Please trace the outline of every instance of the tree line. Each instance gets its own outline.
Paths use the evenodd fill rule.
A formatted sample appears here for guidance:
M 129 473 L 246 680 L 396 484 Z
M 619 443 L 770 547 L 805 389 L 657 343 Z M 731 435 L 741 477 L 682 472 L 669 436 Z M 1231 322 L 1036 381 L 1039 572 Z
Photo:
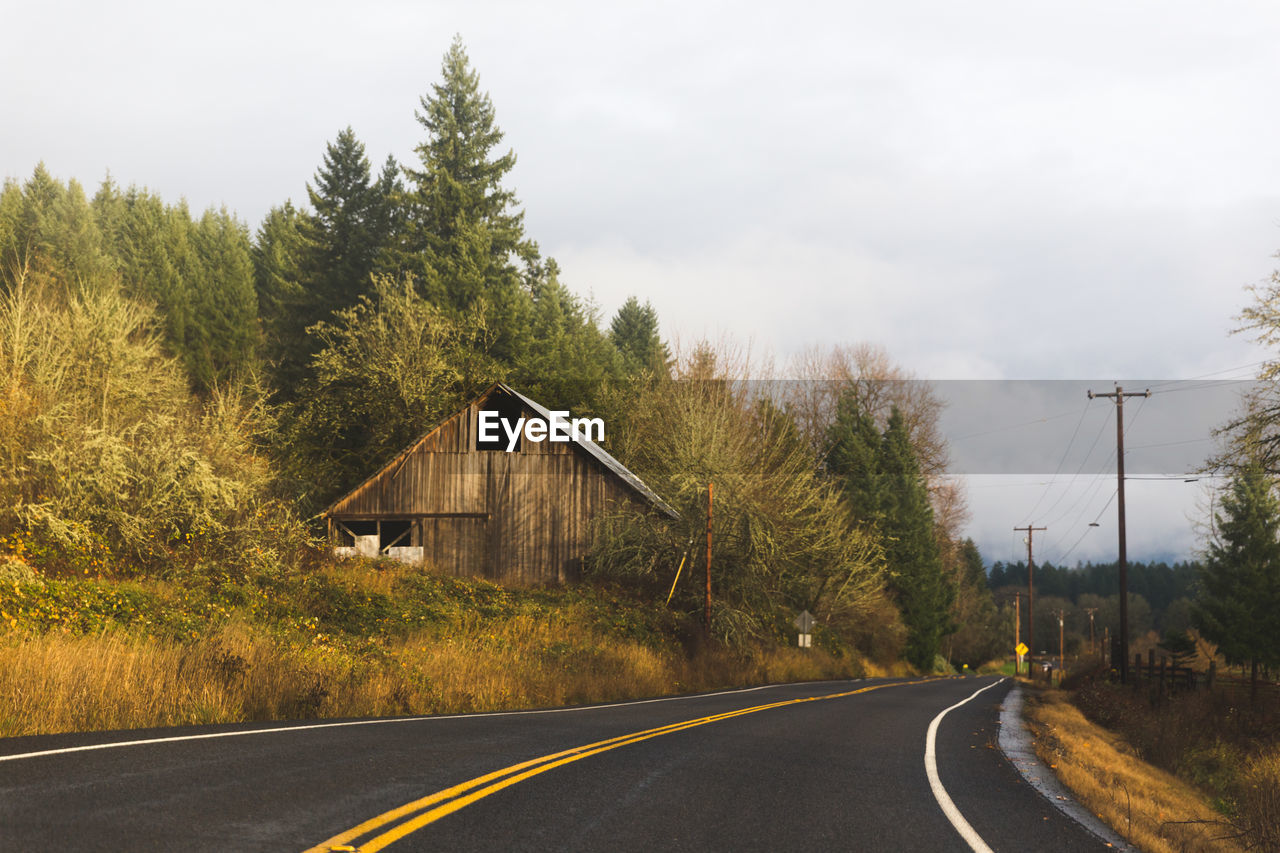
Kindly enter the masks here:
M 0 193 L 0 368 L 5 407 L 0 410 L 0 545 L 62 570 L 89 571 L 116 560 L 158 571 L 181 565 L 290 561 L 316 512 L 494 381 L 506 381 L 550 407 L 606 419 L 609 449 L 681 511 L 681 521 L 667 526 L 621 514 L 601 521 L 591 570 L 654 588 L 665 586 L 703 518 L 706 483 L 717 483 L 717 635 L 736 642 L 783 634 L 797 609 L 810 608 L 830 633 L 888 661 L 900 655 L 929 670 L 940 654 L 976 664 L 997 654 L 1007 618 L 989 596 L 976 546 L 959 538 L 963 498 L 939 479 L 946 453 L 935 427 L 939 403 L 872 347 L 807 352 L 796 367 L 805 381 L 770 385 L 728 346 L 705 343 L 676 353 L 662 339 L 654 306 L 633 295 L 605 325 L 596 307 L 561 283 L 559 267 L 526 232 L 520 202 L 504 182 L 515 162 L 461 42 L 455 39 L 416 115 L 425 135 L 412 164 L 386 160 L 375 170 L 353 128 L 339 130 L 305 189 L 306 203 L 275 205 L 254 232 L 224 209 L 197 213 L 138 187 L 120 188 L 109 177 L 91 198 L 75 180 L 60 182 L 39 165 L 26 182 L 7 181 Z M 697 609 L 692 585 L 676 589 L 675 607 Z
M 1136 561 L 1127 564 L 1127 584 L 1130 594 L 1141 596 L 1159 621 L 1161 616 L 1175 601 L 1192 598 L 1202 567 L 1197 561 L 1182 561 L 1173 563 Z M 1076 603 L 1085 595 L 1105 597 L 1117 594 L 1119 563 L 1114 561 L 1102 563 L 1089 562 L 1073 567 L 1060 567 L 1048 562 L 1035 564 L 1035 594 L 1058 597 Z M 1028 575 L 1025 561 L 1009 562 L 996 561 L 991 566 L 988 581 L 991 590 L 1026 590 Z

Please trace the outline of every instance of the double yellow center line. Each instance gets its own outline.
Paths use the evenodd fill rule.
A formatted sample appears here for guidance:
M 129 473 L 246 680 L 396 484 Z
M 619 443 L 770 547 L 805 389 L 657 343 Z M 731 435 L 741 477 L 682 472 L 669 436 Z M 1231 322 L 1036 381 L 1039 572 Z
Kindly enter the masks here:
M 680 731 L 789 705 L 847 697 L 888 687 L 922 683 L 929 678 L 915 681 L 880 684 L 849 691 L 769 703 L 684 721 L 591 743 L 526 761 L 486 774 L 390 810 L 307 849 L 304 853 L 329 853 L 333 851 L 357 851 L 361 853 L 373 853 L 418 830 L 481 799 L 537 775 L 585 758 L 621 747 Z M 354 846 L 354 842 L 388 826 L 392 827 Z

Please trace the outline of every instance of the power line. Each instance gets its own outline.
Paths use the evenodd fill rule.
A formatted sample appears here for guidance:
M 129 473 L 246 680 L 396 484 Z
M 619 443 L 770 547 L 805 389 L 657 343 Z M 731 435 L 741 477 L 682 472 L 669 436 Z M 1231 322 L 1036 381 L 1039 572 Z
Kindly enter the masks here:
M 1053 482 L 1061 471 L 1069 454 L 1089 407 L 1087 402 L 1081 412 L 1067 446 L 1045 490 L 1027 515 L 1031 518 L 1035 518 L 1035 512 L 1048 494 Z
M 1067 517 L 1078 504 L 1084 503 L 1079 513 L 1067 527 L 1068 531 L 1074 527 L 1087 510 L 1088 503 L 1100 489 L 1105 480 L 1098 478 L 1091 491 L 1086 491 L 1081 499 L 1077 499 L 1063 514 L 1050 523 L 1055 525 Z M 1125 436 L 1133 428 L 1145 408 L 1146 398 L 1144 398 L 1128 424 L 1123 429 Z M 1102 464 L 1106 466 L 1115 458 L 1116 450 L 1112 449 L 1107 455 Z M 1055 543 L 1055 547 L 1065 539 L 1065 535 Z
M 1062 556 L 1059 561 L 1059 565 L 1065 565 L 1066 561 L 1076 548 L 1083 540 L 1097 526 L 1098 521 L 1114 499 L 1118 492 L 1114 490 L 1111 496 L 1095 518 L 1093 522 L 1088 525 L 1080 536 Z
M 1197 384 L 1189 385 L 1182 387 L 1177 387 L 1157 392 L 1152 392 L 1162 395 L 1166 395 L 1191 391 L 1221 388 L 1229 386 L 1253 383 L 1259 381 L 1255 378 L 1247 379 L 1223 380 L 1214 380 Z
M 1171 380 L 1151 385 L 1149 389 L 1153 389 L 1180 382 L 1200 380 L 1240 370 L 1261 366 L 1270 363 L 1270 358 L 1252 363 L 1219 370 L 1179 380 Z
M 1050 485 L 1049 481 L 1019 482 L 989 483 L 983 483 L 975 484 L 966 480 L 963 485 L 966 490 L 979 489 L 1014 488 L 1035 488 Z M 964 475 L 970 478 L 976 475 Z
M 1069 523 L 1061 525 L 1063 532 L 1052 544 L 1048 549 L 1056 552 L 1077 527 L 1080 521 L 1089 510 L 1091 503 L 1100 492 L 1106 481 L 1105 475 L 1096 475 L 1093 484 L 1084 491 L 1080 495 L 1067 511 L 1050 523 L 1057 526 L 1080 505 L 1080 509 Z
M 1182 475 L 1139 476 L 1126 476 L 1126 481 L 1171 481 L 1194 482 L 1200 479 L 1212 476 L 1216 477 L 1221 475 L 1202 475 L 1188 476 L 1184 474 Z
M 1028 421 L 1003 426 L 951 438 L 950 441 L 955 442 L 1012 430 L 1027 426 L 1032 426 L 1060 419 L 1074 413 L 1069 411 Z
M 1214 440 L 1211 435 L 1207 437 L 1176 441 L 1150 444 L 1131 446 L 1129 450 L 1156 448 L 1174 446 L 1178 446 L 1205 442 Z
M 1106 427 L 1106 421 L 1102 420 L 1099 430 L 1079 466 L 1057 499 L 1045 510 L 1044 515 L 1048 516 L 1063 500 L 1086 466 Z M 1066 514 L 1071 513 L 1069 508 Z M 1074 508 L 1074 502 L 1071 507 Z

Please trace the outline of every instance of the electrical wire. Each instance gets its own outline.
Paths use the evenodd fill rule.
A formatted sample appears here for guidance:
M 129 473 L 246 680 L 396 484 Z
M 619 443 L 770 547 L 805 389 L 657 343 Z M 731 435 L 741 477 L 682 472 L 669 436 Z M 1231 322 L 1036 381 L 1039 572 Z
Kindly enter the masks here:
M 1079 466 L 1057 499 L 1045 510 L 1044 515 L 1048 516 L 1053 512 L 1066 496 L 1087 465 L 1110 419 L 1104 419 L 1099 426 L 1099 430 Z M 1103 465 L 1107 464 L 1107 460 L 1104 460 Z M 1073 503 L 1071 509 L 1077 504 Z M 1110 455 L 1115 455 L 1113 450 Z M 1071 511 L 1069 507 L 1067 514 Z
M 1183 379 L 1166 381 L 1153 384 L 1149 387 L 1153 389 L 1159 387 L 1176 384 L 1182 382 L 1197 381 L 1232 372 L 1261 366 L 1270 363 L 1271 359 L 1267 359 L 1247 364 L 1223 369 Z
M 1090 524 L 1071 547 L 1059 559 L 1059 566 L 1064 565 L 1070 555 L 1083 540 L 1094 528 L 1098 521 L 1114 499 L 1118 493 L 1118 487 L 1095 518 L 1094 522 Z
M 1119 491 L 1118 486 L 1102 509 L 1072 545 L 1059 559 L 1064 562 L 1095 526 L 1115 498 Z M 1148 398 L 1144 397 L 1130 420 L 1123 428 L 1123 434 L 1127 437 L 1143 411 Z M 1163 480 L 1186 479 L 1182 477 L 1175 478 L 1169 477 L 1150 478 L 1126 476 L 1124 480 Z M 1073 528 L 1084 514 L 1084 509 L 1067 528 Z M 1060 545 L 1065 538 L 1061 538 L 1054 543 L 1054 547 Z M 1109 457 L 1115 457 L 1114 451 Z
M 1075 528 L 1085 513 L 1092 498 L 1099 490 L 1104 481 L 1100 476 L 1092 490 L 1082 494 L 1083 504 L 1079 514 L 1065 527 L 1067 531 Z M 1128 422 L 1123 427 L 1123 435 L 1127 437 L 1139 419 L 1149 398 L 1143 397 L 1138 408 Z M 1082 499 L 1077 499 L 1068 509 L 1052 523 L 1046 523 L 1046 527 L 1056 526 L 1057 522 L 1066 518 L 1076 506 L 1082 503 Z M 1050 550 L 1055 549 L 1062 544 L 1069 533 L 1064 532 L 1054 542 Z M 1105 464 L 1115 458 L 1116 450 L 1112 450 L 1108 455 Z M 1115 406 L 1118 418 L 1121 406 Z M 1074 544 L 1068 553 L 1075 548 Z
M 1049 482 L 1030 512 L 1026 514 L 1034 520 L 1036 511 L 1044 500 L 1065 463 L 1089 408 L 1090 401 L 1087 400 L 1081 412 L 1067 446 Z

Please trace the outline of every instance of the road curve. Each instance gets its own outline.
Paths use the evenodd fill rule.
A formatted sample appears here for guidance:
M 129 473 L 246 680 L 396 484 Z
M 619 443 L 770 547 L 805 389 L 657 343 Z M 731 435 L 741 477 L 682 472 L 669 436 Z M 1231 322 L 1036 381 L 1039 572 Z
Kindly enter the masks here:
M 298 724 L 227 726 L 19 738 L 0 741 L 0 839 L 13 849 L 170 851 L 437 850 L 773 850 L 818 847 L 842 850 L 1097 850 L 1108 846 L 1069 819 L 1027 784 L 997 748 L 998 706 L 1010 685 L 992 678 L 884 679 L 786 685 L 642 702 L 533 712 Z M 933 770 L 926 759 L 931 723 Z

